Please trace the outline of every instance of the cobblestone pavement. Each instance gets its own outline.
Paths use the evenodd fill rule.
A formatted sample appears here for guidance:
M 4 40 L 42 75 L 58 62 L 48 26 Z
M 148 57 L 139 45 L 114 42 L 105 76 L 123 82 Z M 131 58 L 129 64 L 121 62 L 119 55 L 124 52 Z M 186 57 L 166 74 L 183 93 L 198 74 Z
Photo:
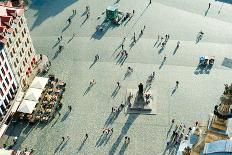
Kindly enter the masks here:
M 103 36 L 95 35 L 96 27 L 102 23 L 105 16 L 104 12 L 106 7 L 116 2 L 111 0 L 33 0 L 31 6 L 26 12 L 28 23 L 37 53 L 47 54 L 52 61 L 50 72 L 67 82 L 67 88 L 65 94 L 60 118 L 56 117 L 51 123 L 44 127 L 38 126 L 31 129 L 16 131 L 20 124 L 16 125 L 12 134 L 20 134 L 21 147 L 35 148 L 35 154 L 42 155 L 49 155 L 54 154 L 67 155 L 84 154 L 88 155 L 121 154 L 135 155 L 152 154 L 157 155 L 163 153 L 166 142 L 166 134 L 169 128 L 171 119 L 175 118 L 178 123 L 183 122 L 188 126 L 193 125 L 196 120 L 206 121 L 215 104 L 219 103 L 219 98 L 223 91 L 225 83 L 231 83 L 232 72 L 230 68 L 222 66 L 224 58 L 231 58 L 232 24 L 231 14 L 232 10 L 231 4 L 211 0 L 155 0 L 148 6 L 149 0 L 119 0 L 119 11 L 130 12 L 135 9 L 135 14 L 129 22 L 117 27 L 109 27 Z M 126 115 L 122 112 L 110 126 L 115 130 L 107 142 L 98 147 L 95 146 L 102 133 L 102 129 L 111 111 L 111 107 L 120 105 L 123 100 L 127 88 L 136 89 L 139 82 L 145 82 L 147 78 L 154 70 L 158 74 L 151 88 L 157 91 L 158 115 Z M 215 56 L 215 64 L 209 74 L 195 74 L 200 55 Z M 121 48 L 117 50 L 125 35 L 127 39 L 124 47 L 128 52 L 128 57 L 122 66 L 118 64 L 116 57 Z M 162 52 L 156 43 L 158 34 L 164 36 L 169 33 L 170 39 Z M 62 45 L 64 45 L 64 50 L 54 59 L 58 46 L 53 47 L 60 35 L 63 35 Z M 137 37 L 145 24 L 146 29 L 135 45 L 130 48 L 131 37 L 135 31 Z M 64 29 L 67 24 L 67 19 L 72 13 L 72 9 L 77 9 L 77 14 L 73 18 L 70 26 L 65 31 Z M 134 67 L 134 73 L 123 81 L 124 75 L 128 66 Z M 119 80 L 122 86 L 115 98 L 110 97 Z M 82 96 L 93 78 L 97 82 L 86 95 Z M 195 42 L 197 34 L 202 30 L 204 33 L 203 38 L 197 45 Z M 86 5 L 90 5 L 90 18 L 85 21 L 86 15 L 84 14 Z M 132 139 L 127 148 L 123 144 L 125 134 Z M 69 140 L 60 146 L 62 136 L 71 136 Z M 100 56 L 100 60 L 90 68 L 96 54 Z M 177 80 L 181 83 L 175 93 L 171 95 Z M 69 104 L 73 107 L 72 112 L 65 119 Z M 165 55 L 167 59 L 163 66 L 159 69 Z M 174 52 L 178 40 L 181 46 Z M 86 132 L 90 137 L 83 143 Z M 212 2 L 211 8 L 206 12 L 209 2 Z M 74 33 L 74 38 L 70 41 Z

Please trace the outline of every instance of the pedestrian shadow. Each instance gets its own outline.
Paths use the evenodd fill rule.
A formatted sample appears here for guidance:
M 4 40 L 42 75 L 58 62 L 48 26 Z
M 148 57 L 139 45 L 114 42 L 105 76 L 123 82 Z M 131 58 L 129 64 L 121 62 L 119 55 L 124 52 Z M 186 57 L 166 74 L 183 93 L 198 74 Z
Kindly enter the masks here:
M 71 24 L 72 23 L 68 23 L 62 30 L 63 33 Z
M 82 14 L 81 17 L 86 15 L 87 13 L 86 9 Z
M 77 154 L 81 151 L 87 139 L 85 138 L 82 142 L 77 151 Z
M 178 49 L 177 45 L 173 52 L 173 55 L 175 55 Z
M 209 9 L 209 7 L 205 12 L 205 16 L 207 16 Z
M 119 86 L 118 85 L 112 93 L 111 96 L 113 98 L 115 98 L 119 91 L 121 87 Z
M 110 124 L 111 124 L 113 116 L 113 113 L 111 112 L 104 124 L 104 127 L 108 127 L 109 125 Z
M 95 147 L 99 147 L 101 145 L 99 145 L 104 135 L 104 134 L 103 132 L 97 141 L 95 145 Z
M 84 93 L 83 96 L 87 94 L 91 89 L 92 86 L 90 84 Z
M 70 111 L 66 111 L 65 115 L 62 117 L 61 122 L 65 121 L 69 115 L 70 113 Z
M 116 56 L 114 59 L 116 60 L 119 56 L 121 54 L 121 50 Z M 122 57 L 121 55 L 120 58 Z
M 60 115 L 54 122 L 51 126 L 51 128 L 55 126 L 55 125 L 58 121 L 60 117 Z
M 73 36 L 66 42 L 69 43 L 74 39 L 74 36 Z
M 81 24 L 80 27 L 84 25 L 88 18 L 87 16 Z
M 124 76 L 123 80 L 127 79 L 126 78 L 131 76 L 131 72 L 127 71 Z
M 161 42 L 159 42 L 159 45 L 158 43 L 157 47 L 158 49 L 161 44 Z
M 173 126 L 173 123 L 172 123 L 167 133 L 166 137 L 167 139 L 169 135 Z
M 131 126 L 139 115 L 137 114 L 129 114 L 129 115 L 126 122 L 125 123 L 121 130 L 121 133 L 120 134 L 114 143 L 109 151 L 108 155 L 109 154 L 110 155 L 114 155 L 120 143 L 123 139 L 125 135 L 126 135 L 129 130 Z
M 69 137 L 61 147 L 59 152 L 63 150 L 68 143 L 68 142 L 70 138 Z
M 178 87 L 176 85 L 175 88 L 172 90 L 171 95 L 171 96 L 174 95 L 174 94 L 176 91 Z
M 56 47 L 60 42 L 60 41 L 56 42 L 52 47 L 52 49 Z
M 104 142 L 104 146 L 107 144 L 113 133 L 114 132 L 110 132 L 109 136 L 108 134 Z
M 91 65 L 90 65 L 89 69 L 91 69 L 97 61 L 95 59 Z
M 62 51 L 58 50 L 55 52 L 55 54 L 52 59 L 52 60 L 56 59 L 61 52 Z
M 158 52 L 158 54 L 161 54 L 164 49 L 164 47 L 161 47 Z
M 107 138 L 108 134 L 103 134 L 103 135 L 99 141 L 97 147 L 100 147 L 103 143 L 104 145 L 104 143 Z
M 61 147 L 63 143 L 62 141 L 56 148 L 54 152 L 55 155 Z
M 132 18 L 131 16 L 124 24 L 125 27 Z
M 153 47 L 153 48 L 157 46 L 155 45 L 157 45 L 159 41 L 158 38 Z
M 165 61 L 164 59 L 159 67 L 160 70 L 163 66 L 165 62 Z
M 127 150 L 128 144 L 124 143 L 119 152 L 118 155 L 124 155 L 126 148 Z
M 132 41 L 134 42 L 131 42 L 129 46 L 129 50 L 131 50 L 134 46 L 136 43 L 137 42 Z M 137 40 L 136 39 L 136 41 L 137 41 Z
M 126 55 L 122 60 L 120 64 L 121 64 L 120 67 L 123 65 L 127 58 Z

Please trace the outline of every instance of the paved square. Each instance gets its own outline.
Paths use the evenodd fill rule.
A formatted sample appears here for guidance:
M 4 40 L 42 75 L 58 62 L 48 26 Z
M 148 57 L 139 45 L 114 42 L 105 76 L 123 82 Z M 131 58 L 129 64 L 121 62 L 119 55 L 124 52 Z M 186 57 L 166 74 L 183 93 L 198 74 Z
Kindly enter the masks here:
M 90 155 L 119 154 L 138 155 L 149 154 L 158 155 L 163 153 L 166 142 L 166 134 L 169 128 L 171 119 L 175 118 L 178 123 L 183 122 L 188 126 L 193 125 L 196 120 L 206 121 L 215 104 L 219 103 L 219 98 L 223 91 L 225 83 L 231 83 L 232 72 L 230 68 L 222 66 L 224 58 L 232 59 L 231 45 L 232 37 L 232 20 L 231 16 L 232 8 L 231 4 L 210 0 L 152 0 L 152 4 L 148 6 L 149 0 L 119 0 L 119 11 L 130 12 L 135 9 L 135 14 L 128 23 L 124 23 L 118 27 L 109 27 L 102 37 L 96 34 L 96 26 L 103 22 L 105 14 L 102 14 L 108 6 L 114 4 L 116 0 L 100 0 L 96 1 L 90 0 L 32 0 L 32 4 L 25 14 L 27 18 L 36 51 L 47 55 L 52 61 L 50 72 L 67 82 L 66 91 L 64 95 L 64 105 L 62 109 L 60 118 L 56 117 L 51 123 L 45 126 L 38 125 L 33 127 L 18 123 L 11 126 L 7 132 L 11 136 L 20 135 L 19 140 L 22 148 L 26 147 L 35 149 L 35 155 L 50 155 L 54 154 L 67 155 L 83 154 Z M 111 112 L 111 107 L 120 105 L 125 100 L 125 93 L 128 88 L 137 89 L 137 85 L 141 82 L 145 83 L 148 77 L 154 70 L 157 74 L 151 88 L 157 91 L 158 115 L 125 115 L 122 111 L 117 118 L 109 123 L 106 122 Z M 199 56 L 215 56 L 215 63 L 209 74 L 194 74 L 198 64 Z M 128 57 L 121 66 L 118 62 L 117 55 L 120 51 L 120 44 L 125 36 L 127 37 L 124 48 L 128 51 Z M 99 146 L 95 147 L 101 135 L 104 125 L 115 129 L 110 138 L 100 142 Z M 159 45 L 158 49 L 157 35 L 164 36 L 169 33 L 170 38 L 163 51 Z M 64 50 L 54 58 L 58 46 L 54 47 L 60 34 L 64 36 L 61 45 L 64 45 Z M 143 26 L 147 25 L 143 34 L 134 46 L 130 46 L 134 31 L 137 38 Z M 72 13 L 72 9 L 76 9 L 78 13 L 74 17 L 70 26 L 65 30 L 67 19 Z M 124 75 L 129 65 L 135 69 L 132 75 L 124 80 Z M 114 98 L 110 97 L 117 85 L 117 81 L 121 83 L 122 87 Z M 85 11 L 86 4 L 90 6 L 90 18 L 85 21 L 86 15 L 82 15 Z M 97 80 L 95 84 L 85 96 L 84 93 L 92 79 Z M 204 36 L 199 43 L 195 44 L 196 36 L 202 29 Z M 127 148 L 123 144 L 125 134 L 132 139 Z M 62 136 L 72 137 L 64 145 L 59 146 Z M 101 57 L 89 70 L 96 54 Z M 69 104 L 73 107 L 72 112 L 65 118 Z M 180 83 L 179 87 L 173 92 L 177 79 Z M 86 142 L 82 143 L 87 132 L 89 136 Z M 177 41 L 180 41 L 180 47 L 175 51 Z M 209 2 L 212 2 L 211 8 L 206 12 Z M 168 57 L 161 67 L 164 56 Z M 72 40 L 73 32 L 75 35 Z

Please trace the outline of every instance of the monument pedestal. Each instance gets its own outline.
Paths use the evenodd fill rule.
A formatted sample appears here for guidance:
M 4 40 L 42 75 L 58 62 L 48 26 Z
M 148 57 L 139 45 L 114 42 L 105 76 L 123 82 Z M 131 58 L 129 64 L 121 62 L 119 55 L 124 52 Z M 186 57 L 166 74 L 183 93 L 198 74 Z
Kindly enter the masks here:
M 150 90 L 147 92 L 143 93 L 139 93 L 139 91 L 135 89 L 127 89 L 126 93 L 125 102 L 127 106 L 126 106 L 125 110 L 126 110 L 125 112 L 129 114 L 152 114 L 157 114 L 157 108 L 156 99 L 155 95 L 154 95 L 152 90 Z

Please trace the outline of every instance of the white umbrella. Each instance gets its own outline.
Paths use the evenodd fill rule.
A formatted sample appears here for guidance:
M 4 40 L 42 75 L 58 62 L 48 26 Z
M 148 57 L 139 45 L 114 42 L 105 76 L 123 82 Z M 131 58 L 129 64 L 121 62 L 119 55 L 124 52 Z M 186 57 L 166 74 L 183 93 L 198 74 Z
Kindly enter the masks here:
M 28 113 L 31 114 L 32 113 L 34 109 L 36 104 L 38 103 L 34 101 L 24 100 L 23 100 L 19 107 L 17 111 L 20 112 L 24 113 Z
M 30 88 L 44 89 L 44 88 L 48 81 L 48 78 L 40 77 L 35 77 L 30 86 Z
M 25 100 L 38 101 L 38 100 L 41 95 L 43 90 L 41 89 L 31 88 L 30 87 L 26 93 L 24 100 L 25 98 Z

